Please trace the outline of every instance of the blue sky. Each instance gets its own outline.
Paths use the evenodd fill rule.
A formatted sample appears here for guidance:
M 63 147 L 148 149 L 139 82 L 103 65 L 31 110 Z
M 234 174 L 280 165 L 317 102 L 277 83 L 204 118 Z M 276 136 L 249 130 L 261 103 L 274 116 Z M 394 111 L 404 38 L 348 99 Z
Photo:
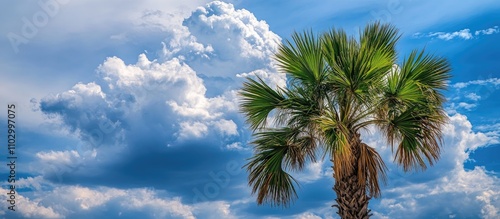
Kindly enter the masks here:
M 300 181 L 299 198 L 290 208 L 273 208 L 269 206 L 257 206 L 246 181 L 247 173 L 241 167 L 252 154 L 251 135 L 238 108 L 238 91 L 245 77 L 258 75 L 273 85 L 285 85 L 286 77 L 277 72 L 272 57 L 278 45 L 295 31 L 312 30 L 317 33 L 333 28 L 344 28 L 349 34 L 356 35 L 367 22 L 378 20 L 396 25 L 403 34 L 397 49 L 401 58 L 415 49 L 425 48 L 427 52 L 448 58 L 453 69 L 445 107 L 451 121 L 443 128 L 444 144 L 440 162 L 423 172 L 405 173 L 393 164 L 390 150 L 375 129 L 362 134 L 363 141 L 377 149 L 388 165 L 388 184 L 382 187 L 382 197 L 369 202 L 375 218 L 498 218 L 500 214 L 499 143 L 500 115 L 498 111 L 500 102 L 500 3 L 494 0 L 474 1 L 423 1 L 401 0 L 373 1 L 297 1 L 293 0 L 217 1 L 193 0 L 186 3 L 170 0 L 120 1 L 20 0 L 0 8 L 0 106 L 4 107 L 0 122 L 6 124 L 6 105 L 12 103 L 17 104 L 17 183 L 16 212 L 9 212 L 7 201 L 0 202 L 0 218 L 295 218 L 299 219 L 338 218 L 331 206 L 335 198 L 329 161 L 308 164 L 304 172 L 291 174 Z M 2 185 L 0 198 L 6 200 L 8 167 L 3 164 L 0 168 Z M 0 140 L 6 142 L 6 125 L 1 125 Z M 6 162 L 7 149 L 0 150 L 1 162 Z

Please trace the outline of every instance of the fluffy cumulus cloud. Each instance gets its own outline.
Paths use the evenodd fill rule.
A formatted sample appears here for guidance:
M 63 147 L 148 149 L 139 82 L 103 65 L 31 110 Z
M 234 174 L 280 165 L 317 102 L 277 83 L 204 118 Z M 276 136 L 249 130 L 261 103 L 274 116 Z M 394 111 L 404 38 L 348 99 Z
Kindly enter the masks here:
M 15 215 L 9 212 L 6 212 L 11 205 L 5 201 L 0 204 L 2 208 L 0 214 L 5 218 L 9 214 L 8 218 L 63 218 L 63 215 L 55 211 L 53 207 L 40 205 L 40 200 L 33 200 L 23 195 L 18 194 L 15 199 L 17 203 L 17 207 L 14 207 L 15 211 Z M 1 196 L 3 200 L 9 200 L 9 195 L 6 194 L 12 191 L 0 187 Z
M 295 219 L 320 219 L 322 218 L 312 213 L 307 212 L 296 216 Z
M 99 82 L 77 83 L 71 90 L 41 100 L 41 108 L 44 113 L 58 117 L 72 130 L 77 132 L 82 139 L 96 143 L 109 143 L 109 139 L 125 139 L 124 133 L 134 128 L 135 123 L 142 119 L 155 118 L 154 124 L 163 125 L 176 121 L 172 126 L 164 128 L 179 137 L 193 136 L 202 137 L 206 135 L 208 130 L 216 130 L 223 135 L 237 135 L 236 124 L 231 120 L 224 117 L 237 111 L 236 87 L 241 79 L 236 75 L 249 75 L 256 74 L 278 85 L 284 85 L 284 76 L 276 73 L 270 56 L 275 52 L 280 39 L 277 35 L 271 32 L 266 22 L 257 20 L 248 10 L 236 10 L 231 4 L 216 1 L 198 9 L 181 24 L 176 25 L 157 23 L 155 19 L 164 18 L 161 12 L 151 13 L 142 22 L 162 27 L 168 36 L 163 45 L 162 54 L 159 59 L 151 60 L 144 54 L 140 54 L 136 63 L 128 64 L 118 57 L 110 57 L 98 67 Z M 226 83 L 226 88 L 219 86 L 212 86 L 206 81 L 217 83 L 217 79 Z M 100 137 L 99 132 L 102 126 L 108 126 L 105 135 L 110 137 Z M 207 85 L 210 89 L 211 95 L 207 95 Z
M 438 218 L 495 218 L 498 214 L 500 203 L 498 192 L 500 188 L 500 180 L 490 174 L 482 167 L 477 167 L 472 170 L 465 170 L 463 165 L 469 158 L 469 152 L 494 143 L 498 140 L 481 133 L 472 131 L 472 126 L 465 115 L 455 114 L 450 117 L 450 123 L 444 127 L 444 148 L 439 162 L 434 166 L 421 173 L 414 173 L 406 174 L 402 173 L 391 163 L 388 168 L 394 172 L 390 174 L 389 184 L 383 191 L 382 198 L 374 202 L 375 214 L 377 218 L 396 218 L 403 214 L 407 215 L 411 218 L 420 218 L 432 215 Z
M 332 173 L 331 168 L 327 168 L 327 166 L 331 166 L 331 164 L 325 165 L 325 164 L 324 160 L 319 160 L 315 162 L 311 162 L 307 164 L 302 172 L 295 173 L 293 176 L 301 182 L 306 183 L 314 182 L 318 180 L 323 177 L 332 177 Z
M 206 218 L 211 218 L 232 219 L 237 218 L 232 211 L 232 204 L 224 201 L 205 202 L 192 205 L 186 205 L 180 197 L 171 196 L 162 191 L 143 188 L 135 189 L 118 189 L 106 187 L 91 188 L 80 186 L 68 186 L 56 187 L 48 182 L 38 178 L 38 183 L 44 184 L 44 187 L 48 187 L 52 190 L 38 190 L 33 199 L 20 195 L 17 196 L 18 204 L 16 208 L 17 214 L 12 214 L 5 212 L 0 212 L 0 215 L 6 215 L 10 218 L 98 218 L 110 216 L 116 216 L 120 218 L 135 218 L 139 217 L 156 218 L 176 218 L 183 219 Z M 7 199 L 6 194 L 9 190 L 0 189 L 2 193 L 1 197 Z M 108 212 L 108 209 L 120 209 L 115 212 Z M 1 206 L 7 208 L 7 204 L 3 201 Z
M 194 218 L 198 215 L 211 215 L 215 218 L 236 218 L 230 209 L 230 203 L 220 201 L 199 203 L 192 205 L 184 204 L 179 196 L 166 196 L 151 190 L 112 189 L 109 180 L 128 181 L 131 176 L 118 176 L 100 181 L 101 177 L 108 176 L 116 171 L 136 171 L 137 160 L 155 163 L 158 176 L 157 183 L 172 184 L 170 178 L 183 178 L 192 184 L 184 183 L 187 189 L 197 185 L 183 176 L 188 172 L 198 171 L 200 179 L 205 169 L 195 169 L 192 163 L 176 170 L 167 165 L 178 162 L 190 152 L 191 156 L 205 156 L 208 160 L 215 159 L 226 152 L 246 151 L 246 143 L 242 117 L 238 113 L 238 90 L 244 77 L 257 75 L 276 86 L 284 86 L 285 76 L 277 73 L 271 58 L 281 39 L 272 32 L 264 21 L 257 20 L 253 14 L 243 9 L 236 9 L 231 4 L 215 1 L 197 9 L 185 19 L 177 19 L 177 23 L 162 21 L 172 15 L 159 11 L 149 11 L 137 22 L 139 31 L 148 28 L 163 32 L 166 37 L 155 59 L 146 54 L 139 54 L 136 62 L 127 63 L 119 57 L 109 57 L 97 67 L 97 76 L 94 81 L 77 83 L 69 90 L 47 96 L 41 100 L 39 108 L 51 123 L 60 125 L 60 129 L 79 139 L 80 143 L 71 149 L 42 151 L 36 153 L 31 168 L 43 176 L 38 179 L 53 183 L 63 183 L 65 187 L 51 191 L 49 198 L 38 197 L 43 191 L 38 191 L 44 187 L 38 184 L 30 196 L 37 197 L 35 205 L 53 207 L 47 214 L 52 212 L 55 217 L 69 217 L 73 212 L 92 211 L 107 208 L 141 212 L 147 210 L 153 212 L 150 218 Z M 124 33 L 111 38 L 122 41 L 132 33 Z M 193 195 L 190 191 L 184 195 L 190 202 Z M 156 179 L 142 172 L 149 182 Z M 76 180 L 86 186 L 72 186 Z M 222 163 L 227 161 L 219 158 L 215 163 Z M 215 208 L 221 214 L 211 214 Z M 200 166 L 209 161 L 201 159 Z M 57 203 L 49 200 L 66 200 Z M 89 201 L 97 197 L 100 201 Z
M 138 132 L 150 135 L 154 134 L 168 145 L 178 140 L 204 137 L 211 135 L 230 137 L 239 135 L 237 123 L 237 89 L 242 75 L 258 75 L 281 87 L 284 83 L 284 75 L 276 73 L 270 56 L 275 52 L 280 39 L 277 35 L 271 32 L 266 22 L 257 20 L 249 11 L 235 9 L 233 5 L 217 1 L 197 9 L 181 24 L 165 24 L 158 21 L 165 15 L 160 12 L 149 13 L 143 21 L 145 26 L 151 25 L 163 28 L 167 36 L 159 58 L 152 60 L 144 54 L 140 54 L 136 63 L 128 64 L 118 57 L 109 57 L 98 68 L 98 79 L 94 82 L 78 83 L 70 90 L 44 98 L 40 105 L 42 112 L 58 120 L 82 139 L 93 146 L 124 144 L 131 147 L 129 134 Z M 219 82 L 227 86 L 213 86 Z
M 236 76 L 258 75 L 273 84 L 283 86 L 285 82 L 283 75 L 277 74 L 271 57 L 275 53 L 281 38 L 269 30 L 269 26 L 265 21 L 259 20 L 250 12 L 244 9 L 236 10 L 233 5 L 217 1 L 211 3 L 206 7 L 201 7 L 194 11 L 191 16 L 182 22 L 189 32 L 190 36 L 179 39 L 173 39 L 165 43 L 165 46 L 163 50 L 164 58 L 170 58 L 174 56 L 178 56 L 195 69 L 197 73 L 209 77 L 210 82 L 217 79 L 232 79 Z M 179 48 L 178 45 L 194 45 Z M 226 84 L 226 86 L 233 87 L 236 85 Z

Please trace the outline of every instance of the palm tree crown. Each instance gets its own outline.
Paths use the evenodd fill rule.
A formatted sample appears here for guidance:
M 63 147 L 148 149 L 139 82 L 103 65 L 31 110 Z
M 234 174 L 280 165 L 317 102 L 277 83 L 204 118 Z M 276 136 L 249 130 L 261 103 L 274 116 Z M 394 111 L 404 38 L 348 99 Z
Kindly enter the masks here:
M 446 121 L 447 117 L 443 110 L 444 98 L 442 92 L 449 77 L 450 67 L 446 59 L 427 54 L 423 51 L 414 51 L 398 65 L 395 45 L 400 37 L 397 29 L 392 25 L 373 23 L 366 26 L 357 39 L 348 35 L 341 29 L 334 29 L 318 36 L 310 32 L 292 34 L 292 41 L 286 41 L 280 46 L 275 58 L 281 71 L 287 75 L 287 87 L 272 88 L 258 77 L 254 79 L 248 78 L 240 93 L 242 99 L 240 107 L 254 133 L 254 155 L 245 166 L 249 172 L 249 182 L 257 196 L 257 203 L 288 206 L 297 196 L 295 188 L 296 181 L 287 171 L 302 170 L 307 162 L 316 161 L 318 151 L 323 151 L 332 161 L 339 214 L 344 218 L 369 218 L 367 207 L 369 198 L 380 196 L 379 180 L 385 180 L 385 164 L 375 149 L 361 142 L 360 130 L 369 126 L 376 126 L 381 130 L 394 152 L 394 161 L 406 171 L 425 168 L 440 159 L 441 127 Z M 352 205 L 352 199 L 360 203 Z

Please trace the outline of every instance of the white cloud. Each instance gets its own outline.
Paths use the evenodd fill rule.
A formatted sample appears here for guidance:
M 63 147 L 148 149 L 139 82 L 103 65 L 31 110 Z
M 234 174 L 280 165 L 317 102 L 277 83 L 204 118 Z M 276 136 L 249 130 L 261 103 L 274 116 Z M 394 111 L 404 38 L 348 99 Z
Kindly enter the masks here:
M 7 214 L 19 214 L 23 216 L 21 217 L 28 218 L 34 218 L 38 219 L 43 218 L 49 218 L 53 219 L 58 218 L 63 218 L 65 216 L 55 211 L 52 207 L 48 206 L 48 207 L 42 205 L 40 199 L 31 199 L 22 195 L 18 193 L 16 196 L 15 201 L 16 201 L 15 212 L 10 212 Z M 11 205 L 5 200 L 9 200 L 9 196 L 6 194 L 11 191 L 0 187 L 0 196 L 3 201 L 1 203 L 2 210 L 11 211 L 6 209 Z M 4 215 L 8 213 L 1 211 L 0 215 Z
M 265 80 L 270 86 L 274 88 L 277 87 L 285 87 L 286 85 L 283 74 L 278 74 L 260 69 L 258 70 L 257 70 L 246 73 L 237 74 L 236 76 L 240 78 L 253 77 L 257 76 Z
M 455 109 L 460 109 L 462 108 L 467 110 L 470 111 L 474 108 L 476 108 L 477 105 L 476 104 L 472 104 L 464 102 L 461 102 L 457 104 Z M 454 105 L 454 103 L 451 104 Z
M 231 150 L 235 150 L 240 151 L 245 150 L 240 142 L 233 142 L 233 143 L 226 145 L 226 149 Z
M 208 131 L 208 126 L 200 122 L 192 122 L 194 123 L 186 122 L 182 122 L 180 125 L 179 137 L 182 139 L 197 138 L 198 138 L 202 137 L 206 135 Z
M 164 100 L 166 104 L 171 107 L 173 111 L 182 116 L 188 117 L 215 118 L 222 114 L 216 111 L 217 109 L 213 108 L 214 103 L 211 103 L 211 99 L 205 97 L 206 89 L 203 82 L 191 68 L 176 58 L 160 63 L 156 60 L 150 61 L 145 54 L 141 54 L 136 64 L 132 65 L 127 65 L 120 59 L 116 57 L 108 58 L 99 68 L 103 78 L 107 82 L 111 92 L 116 93 L 120 92 L 125 93 L 137 103 L 131 108 L 139 107 L 152 101 L 156 98 Z M 129 102 L 124 104 L 131 104 L 129 100 L 119 100 L 115 99 L 111 101 Z M 219 99 L 212 99 L 220 102 L 220 96 Z
M 489 79 L 484 79 L 476 80 L 465 82 L 459 82 L 452 85 L 451 86 L 451 87 L 460 89 L 463 88 L 467 87 L 471 85 L 493 85 L 495 86 L 500 85 L 500 78 L 487 78 Z
M 234 135 L 238 135 L 237 126 L 232 120 L 221 119 L 217 121 L 214 121 L 213 125 L 221 134 L 226 135 L 230 135 L 228 136 Z
M 136 189 L 132 190 L 127 190 L 126 198 L 121 200 L 121 205 L 127 209 L 151 211 L 155 218 L 179 217 L 187 219 L 194 219 L 195 217 L 192 212 L 193 208 L 190 206 L 183 204 L 179 198 L 166 199 L 160 198 L 153 191 L 142 189 Z
M 440 39 L 447 40 L 451 40 L 455 38 L 461 38 L 465 40 L 468 40 L 473 38 L 473 36 L 470 31 L 470 29 L 463 29 L 463 30 L 452 32 L 431 32 L 427 34 L 417 33 L 416 33 L 412 36 L 417 38 L 424 37 L 436 37 Z
M 301 171 L 293 174 L 293 177 L 297 179 L 299 181 L 305 183 L 310 183 L 318 180 L 322 178 L 323 177 L 332 177 L 332 175 L 327 173 L 330 173 L 323 168 L 325 168 L 324 161 L 322 160 L 318 160 L 315 162 L 310 162 L 306 164 L 305 168 Z
M 497 218 L 500 213 L 500 206 L 499 208 L 500 202 L 500 192 L 498 191 L 489 190 L 484 192 L 481 195 L 476 197 L 478 201 L 479 200 L 486 204 L 482 207 L 481 212 L 483 217 L 487 219 L 492 219 Z
M 127 189 L 119 189 L 104 187 L 91 188 L 80 186 L 59 186 L 55 187 L 51 184 L 44 185 L 53 187 L 51 191 L 37 190 L 30 194 L 35 198 L 29 198 L 20 195 L 16 196 L 17 205 L 16 212 L 20 214 L 25 218 L 69 218 L 69 216 L 84 215 L 88 216 L 108 206 L 120 206 L 120 211 L 126 214 L 129 212 L 141 212 L 142 215 L 151 218 L 182 218 L 186 219 L 203 218 L 232 219 L 239 218 L 232 212 L 230 203 L 223 201 L 204 202 L 192 205 L 184 204 L 181 198 L 177 197 L 171 197 L 163 191 L 157 191 L 145 188 Z M 7 190 L 0 188 L 0 196 L 3 200 L 7 199 L 6 194 Z M 2 209 L 7 209 L 6 201 L 1 203 Z
M 470 29 L 464 29 L 459 31 L 449 33 L 443 32 L 430 33 L 428 36 L 430 37 L 434 37 L 435 36 L 439 38 L 440 39 L 446 40 L 450 40 L 456 38 L 461 38 L 466 40 L 474 38 L 470 32 Z
M 476 126 L 475 128 L 480 131 L 485 132 L 489 131 L 500 130 L 500 123 L 495 123 L 497 124 L 485 124 Z
M 473 110 L 479 106 L 481 102 L 488 100 L 500 87 L 500 80 L 497 78 L 489 78 L 487 79 L 483 79 L 475 80 L 464 82 L 459 82 L 454 84 L 450 84 L 450 88 L 456 89 L 451 95 L 446 98 L 451 101 L 447 104 L 446 109 L 449 113 L 454 113 L 458 110 L 464 110 L 469 111 Z
M 73 151 L 59 151 L 39 152 L 36 155 L 37 159 L 38 158 L 43 162 L 57 163 L 67 165 L 72 164 L 75 160 L 80 159 L 80 155 L 77 151 L 71 150 Z
M 81 147 L 77 147 L 78 150 L 61 151 L 43 151 L 35 153 L 36 160 L 28 165 L 29 170 L 35 173 L 41 174 L 46 177 L 56 177 L 59 182 L 61 182 L 63 175 L 67 173 L 73 173 L 79 171 L 87 165 L 96 162 L 97 152 L 95 148 L 91 149 L 79 146 Z M 36 176 L 38 177 L 24 179 L 21 181 L 25 181 L 23 186 L 29 186 L 28 183 L 33 183 L 34 188 L 38 190 L 41 189 L 41 182 L 46 183 L 41 176 Z
M 53 191 L 59 198 L 65 202 L 75 204 L 76 208 L 83 210 L 88 210 L 103 205 L 107 202 L 113 198 L 126 195 L 126 194 L 123 190 L 113 189 L 106 189 L 102 191 L 94 190 L 85 187 L 75 186 L 69 186 L 60 191 L 58 187 Z
M 36 190 L 40 190 L 42 189 L 42 185 L 44 182 L 43 177 L 41 176 L 37 176 L 35 177 L 19 178 L 16 182 L 16 188 L 32 188 Z
M 164 141 L 176 136 L 180 139 L 205 137 L 214 131 L 226 136 L 239 136 L 237 124 L 229 116 L 238 114 L 237 91 L 241 80 L 237 74 L 257 74 L 273 84 L 282 86 L 285 82 L 285 75 L 276 73 L 272 61 L 272 57 L 281 39 L 269 30 L 269 26 L 265 22 L 257 20 L 253 14 L 246 10 L 236 10 L 233 5 L 217 1 L 199 8 L 181 23 L 163 22 L 169 15 L 159 11 L 147 11 L 141 20 L 141 26 L 145 28 L 158 28 L 168 36 L 164 42 L 163 53 L 159 59 L 151 60 L 144 54 L 140 54 L 136 63 L 128 64 L 118 57 L 109 57 L 98 68 L 99 81 L 89 83 L 79 83 L 70 90 L 41 100 L 42 112 L 58 116 L 71 129 L 79 134 L 84 141 L 91 141 L 96 145 L 126 143 L 128 137 L 126 133 L 137 128 L 136 125 L 144 122 L 144 117 L 151 120 L 165 131 L 161 134 Z M 228 78 L 228 87 L 211 85 L 211 81 L 221 77 Z M 111 126 L 109 133 L 99 129 L 103 120 Z M 230 44 L 224 39 L 231 39 Z M 210 98 L 206 92 L 211 92 Z
M 210 219 L 232 219 L 241 218 L 237 216 L 231 211 L 231 204 L 227 202 L 223 201 L 215 201 L 213 202 L 204 202 L 197 204 L 193 206 L 193 212 L 201 218 L 201 215 L 203 215 L 203 218 Z
M 481 98 L 481 96 L 480 96 L 475 93 L 470 93 L 465 96 L 465 97 L 471 100 L 476 101 L 480 100 Z
M 425 34 L 418 32 L 414 34 L 413 33 L 413 37 L 419 38 L 422 37 L 429 37 L 431 38 L 436 37 L 439 39 L 446 40 L 446 41 L 458 38 L 465 40 L 475 39 L 474 38 L 473 34 L 470 29 L 466 28 L 458 31 L 450 32 L 432 32 Z M 475 37 L 476 36 L 485 35 L 489 35 L 499 33 L 499 31 L 498 26 L 494 26 L 494 27 L 482 30 L 478 30 L 474 32 Z
M 307 213 L 303 213 L 299 215 L 295 216 L 295 219 L 321 219 L 321 217 L 309 212 L 305 212 Z
M 244 9 L 235 9 L 233 5 L 218 1 L 214 1 L 204 7 L 200 7 L 188 18 L 183 23 L 191 35 L 181 39 L 191 41 L 194 39 L 212 50 L 201 54 L 200 51 L 187 53 L 186 50 L 192 47 L 178 47 L 186 43 L 173 43 L 170 41 L 164 49 L 164 54 L 169 58 L 182 55 L 187 63 L 200 74 L 206 75 L 210 77 L 227 77 L 235 79 L 237 74 L 249 73 L 256 71 L 267 72 L 267 75 L 261 74 L 264 79 L 274 84 L 285 85 L 285 76 L 282 74 L 277 74 L 272 59 L 273 54 L 276 52 L 281 39 L 278 35 L 269 30 L 269 26 L 265 21 L 259 20 L 250 12 Z
M 498 140 L 482 133 L 472 131 L 472 126 L 465 115 L 455 114 L 450 117 L 450 123 L 443 128 L 444 145 L 440 160 L 432 167 L 428 168 L 425 172 L 402 175 L 398 174 L 394 164 L 387 162 L 390 172 L 389 187 L 383 190 L 383 197 L 376 206 L 378 218 L 393 218 L 403 214 L 412 216 L 408 218 L 418 218 L 430 215 L 438 217 L 453 217 L 457 215 L 464 217 L 477 217 L 481 214 L 483 218 L 490 218 L 489 215 L 495 215 L 500 208 L 500 203 L 496 195 L 500 188 L 500 179 L 490 175 L 481 167 L 477 167 L 473 170 L 465 170 L 463 165 L 469 158 L 469 153 L 477 148 L 487 146 Z M 391 160 L 389 148 L 377 147 L 386 162 Z M 379 144 L 376 140 L 370 144 Z M 442 208 L 436 206 L 447 206 Z
M 498 26 L 494 26 L 494 27 L 482 30 L 479 30 L 475 31 L 475 34 L 476 36 L 481 35 L 489 35 L 493 34 L 498 33 L 500 32 Z

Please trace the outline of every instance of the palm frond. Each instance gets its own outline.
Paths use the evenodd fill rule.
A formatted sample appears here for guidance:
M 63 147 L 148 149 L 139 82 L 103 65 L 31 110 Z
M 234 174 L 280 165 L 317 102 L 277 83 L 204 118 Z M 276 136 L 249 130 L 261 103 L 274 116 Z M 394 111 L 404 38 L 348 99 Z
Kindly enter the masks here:
M 331 29 L 330 31 L 322 36 L 323 51 L 328 67 L 329 75 L 328 73 L 329 85 L 339 93 L 348 92 L 353 86 L 354 80 L 352 76 L 353 65 L 356 63 L 353 60 L 357 55 L 359 49 L 355 40 L 347 37 L 347 34 L 342 30 Z
M 321 51 L 321 45 L 319 39 L 312 32 L 304 32 L 302 33 L 294 33 L 292 36 L 292 42 L 286 39 L 285 43 L 280 46 L 276 55 L 276 59 L 278 63 L 278 67 L 289 76 L 290 76 L 292 81 L 298 80 L 298 83 L 305 86 L 309 85 L 316 86 L 324 77 L 325 66 L 322 52 Z
M 287 206 L 296 199 L 297 196 L 294 184 L 297 184 L 296 180 L 283 169 L 289 167 L 289 168 L 302 169 L 306 161 L 315 159 L 314 153 L 315 143 L 300 135 L 300 131 L 287 128 L 275 129 L 255 134 L 256 139 L 252 142 L 255 146 L 256 153 L 254 155 L 245 166 L 249 172 L 249 183 L 252 187 L 252 193 L 257 193 L 257 200 L 258 204 L 269 203 L 278 206 L 280 205 Z
M 241 104 L 240 103 L 241 110 L 245 115 L 249 124 L 251 129 L 256 130 L 265 126 L 268 117 L 271 111 L 280 107 L 281 102 L 286 99 L 281 90 L 275 90 L 268 86 L 261 78 L 257 77 L 258 81 L 248 78 L 248 82 L 244 83 L 240 93 L 242 97 Z
M 360 153 L 360 157 L 358 161 L 358 183 L 367 183 L 366 187 L 370 195 L 374 197 L 380 197 L 380 191 L 379 180 L 385 183 L 386 181 L 386 176 L 385 172 L 387 169 L 382 159 L 375 149 L 363 143 L 359 144 Z
M 283 157 L 283 163 L 284 167 L 296 170 L 302 170 L 307 161 L 315 162 L 316 158 L 315 149 L 316 151 L 317 141 L 313 133 L 301 130 L 300 128 L 283 127 L 283 128 L 266 129 L 264 132 L 254 133 L 255 139 L 252 143 L 255 147 L 256 151 L 282 150 L 284 154 Z
M 391 71 L 387 78 L 382 98 L 376 112 L 378 121 L 384 121 L 379 123 L 386 134 L 387 138 L 391 145 L 397 145 L 395 161 L 403 166 L 404 171 L 412 169 L 426 169 L 427 163 L 431 165 L 439 159 L 441 138 L 442 134 L 440 130 L 447 119 L 442 107 L 444 100 L 441 90 L 446 89 L 446 81 L 450 78 L 449 71 L 451 71 L 448 63 L 445 59 L 436 57 L 429 55 L 425 55 L 424 51 L 419 52 L 413 51 L 410 55 L 403 63 L 399 69 Z
M 395 26 L 388 24 L 382 24 L 379 22 L 375 22 L 366 26 L 364 30 L 360 36 L 360 41 L 363 48 L 367 48 L 363 51 L 371 51 L 367 53 L 371 53 L 376 52 L 388 55 L 394 60 L 396 55 L 397 55 L 395 49 L 396 44 L 401 36 L 398 32 L 397 28 Z
M 398 164 L 402 165 L 404 170 L 408 171 L 412 169 L 426 169 L 428 162 L 430 166 L 439 159 L 441 138 L 442 134 L 440 130 L 446 119 L 439 115 L 433 114 L 429 115 L 417 108 L 412 108 L 405 111 L 390 121 L 385 130 L 387 137 L 392 144 L 397 143 L 397 149 L 395 153 L 395 160 Z
M 396 56 L 395 45 L 399 38 L 399 36 L 396 28 L 390 25 L 382 25 L 378 23 L 368 25 L 362 33 L 358 43 L 354 38 L 348 38 L 344 31 L 332 29 L 329 33 L 323 35 L 323 50 L 329 66 L 328 82 L 334 93 L 335 98 L 333 101 L 338 103 L 339 108 L 339 112 L 345 123 L 363 122 L 369 117 L 373 108 L 379 103 L 379 94 L 382 90 L 384 79 L 389 71 L 391 70 Z
M 401 69 L 402 73 L 419 84 L 419 85 L 429 89 L 439 90 L 443 90 L 447 87 L 446 81 L 451 77 L 449 73 L 451 71 L 451 67 L 445 58 L 440 57 L 436 57 L 425 53 L 425 50 L 420 51 L 414 50 L 406 60 L 403 64 Z
M 293 86 L 285 91 L 285 95 L 287 96 L 287 99 L 283 101 L 283 109 L 278 113 L 278 117 L 280 121 L 279 125 L 298 127 L 309 127 L 312 131 L 314 128 L 313 118 L 320 116 L 322 112 L 324 107 L 323 103 L 324 101 L 322 98 L 324 94 L 322 90 L 313 90 L 302 87 L 297 87 Z
M 362 91 L 371 92 L 366 96 L 370 97 L 374 96 L 373 92 L 378 93 L 378 89 L 384 78 L 391 69 L 396 60 L 396 54 L 395 46 L 400 37 L 398 31 L 394 26 L 387 24 L 381 24 L 377 22 L 366 26 L 360 37 L 360 49 L 359 56 L 357 60 L 359 68 L 357 69 L 360 87 Z M 368 88 L 372 88 L 369 91 Z

